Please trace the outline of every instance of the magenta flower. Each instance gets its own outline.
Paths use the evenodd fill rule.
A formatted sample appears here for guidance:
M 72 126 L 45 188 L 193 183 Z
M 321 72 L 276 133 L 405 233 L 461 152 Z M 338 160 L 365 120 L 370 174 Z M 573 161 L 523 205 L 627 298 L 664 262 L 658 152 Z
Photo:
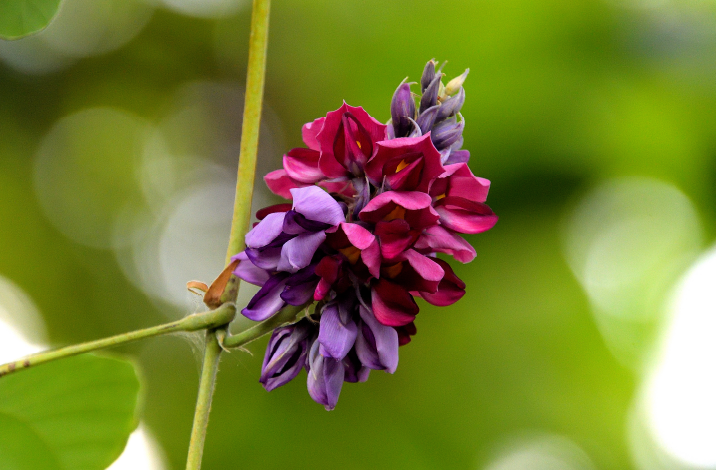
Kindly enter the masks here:
M 373 153 L 375 143 L 386 139 L 386 130 L 387 126 L 380 123 L 365 112 L 362 107 L 351 107 L 345 103 L 338 110 L 328 113 L 322 127 L 316 138 L 320 146 L 321 153 L 319 163 L 320 168 L 327 178 L 342 178 L 361 177 L 364 173 L 364 166 Z
M 415 138 L 406 137 L 377 143 L 377 148 L 375 154 L 367 163 L 366 172 L 374 186 L 380 187 L 386 183 L 388 189 L 399 191 L 418 191 L 427 192 L 430 182 L 441 175 L 445 170 L 441 163 L 441 156 L 430 140 L 430 134 Z
M 459 114 L 465 100 L 463 85 L 467 73 L 443 86 L 442 73 L 431 60 L 426 66 L 420 83 L 422 93 L 417 104 L 408 83 L 402 83 L 395 92 L 390 106 L 391 122 L 384 126 L 360 108 L 343 104 L 339 109 L 303 126 L 304 148 L 291 149 L 283 158 L 283 168 L 264 177 L 270 189 L 293 202 L 268 207 L 257 212 L 260 221 L 246 237 L 246 249 L 233 258 L 240 261 L 234 273 L 241 279 L 262 287 L 241 313 L 256 322 L 269 318 L 288 305 L 305 307 L 305 318 L 275 330 L 268 346 L 260 380 L 268 391 L 289 382 L 305 367 L 308 372 L 308 391 L 312 398 L 330 410 L 335 407 L 344 382 L 363 382 L 372 370 L 396 371 L 399 346 L 408 344 L 416 333 L 415 321 L 420 309 L 414 298 L 418 297 L 435 306 L 449 306 L 464 296 L 466 287 L 447 261 L 436 256 L 440 252 L 466 264 L 474 259 L 477 252 L 460 234 L 475 234 L 492 228 L 498 218 L 485 203 L 491 182 L 474 175 L 468 166 L 469 152 L 461 149 L 465 122 Z

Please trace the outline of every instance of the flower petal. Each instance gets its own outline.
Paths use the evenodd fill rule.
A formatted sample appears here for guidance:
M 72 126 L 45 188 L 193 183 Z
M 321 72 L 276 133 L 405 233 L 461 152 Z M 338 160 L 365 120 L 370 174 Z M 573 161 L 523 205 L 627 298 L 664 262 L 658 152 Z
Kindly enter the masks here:
M 284 169 L 276 170 L 269 173 L 264 177 L 264 181 L 272 192 L 286 199 L 292 199 L 291 189 L 309 186 L 308 184 L 298 182 L 290 178 Z
M 303 320 L 295 324 L 274 330 L 265 353 L 260 380 L 266 390 L 270 391 L 289 382 L 296 377 L 305 364 L 307 353 L 307 340 L 312 328 L 308 320 Z
M 429 192 L 434 198 L 446 196 L 461 197 L 474 202 L 485 203 L 490 187 L 490 181 L 484 178 L 474 176 L 467 163 L 457 163 L 445 166 L 445 172 L 432 182 Z
M 289 177 L 297 182 L 313 184 L 326 178 L 318 167 L 318 162 L 320 154 L 318 151 L 304 148 L 294 148 L 283 156 L 283 167 Z
M 231 258 L 234 260 L 239 259 L 239 264 L 233 273 L 235 275 L 246 282 L 259 286 L 263 286 L 270 276 L 270 273 L 266 270 L 255 266 L 248 258 L 247 254 L 243 251 Z
M 436 262 L 440 264 L 444 270 L 445 274 L 438 287 L 437 292 L 433 293 L 425 292 L 419 292 L 419 295 L 428 302 L 437 306 L 446 306 L 451 305 L 459 300 L 464 296 L 466 285 L 453 271 L 447 262 L 436 258 Z
M 452 150 L 448 158 L 444 163 L 445 165 L 461 163 L 467 163 L 470 158 L 470 154 L 468 150 L 460 149 L 462 150 Z
M 287 234 L 296 235 L 308 232 L 316 232 L 325 230 L 331 227 L 331 225 L 322 222 L 318 222 L 308 219 L 303 215 L 292 209 L 285 213 L 286 214 L 283 225 L 282 231 Z
M 412 230 L 407 222 L 402 219 L 396 219 L 387 222 L 381 221 L 376 224 L 375 233 L 380 242 L 380 249 L 382 257 L 386 259 L 393 259 L 412 245 L 418 237 L 419 232 Z
M 361 251 L 361 259 L 368 269 L 369 272 L 373 277 L 378 278 L 380 277 L 380 267 L 382 260 L 380 249 L 378 242 L 375 241 L 367 248 Z
M 379 122 L 370 116 L 363 108 L 350 106 L 344 102 L 338 110 L 328 113 L 324 122 L 321 130 L 316 137 L 321 149 L 321 155 L 319 161 L 319 166 L 322 172 L 329 178 L 335 178 L 349 175 L 348 170 L 339 162 L 334 154 L 334 145 L 337 135 L 343 124 L 343 117 L 345 113 L 350 113 L 361 125 L 364 128 L 369 140 L 373 143 L 386 139 L 387 135 L 386 131 L 387 126 Z
M 420 236 L 416 242 L 414 248 L 420 252 L 427 254 L 435 252 L 446 253 L 453 256 L 457 260 L 463 263 L 471 262 L 476 256 L 476 250 L 460 235 L 439 225 L 435 225 L 426 229 Z
M 344 381 L 352 383 L 360 382 L 364 382 L 369 378 L 370 369 L 362 364 L 355 351 L 353 348 L 342 361 L 344 366 L 345 372 Z
M 246 245 L 251 248 L 261 248 L 267 245 L 282 233 L 285 212 L 275 212 L 270 214 L 269 214 L 250 231 L 246 234 L 245 241 Z
M 292 209 L 292 203 L 280 203 L 260 209 L 256 213 L 256 218 L 260 221 L 270 214 L 280 212 L 286 212 Z
M 487 205 L 467 200 L 467 199 L 456 197 L 446 197 L 439 200 L 435 203 L 435 211 L 440 215 L 440 223 L 446 227 L 459 233 L 474 234 L 480 233 L 491 229 L 497 222 L 498 218 Z
M 412 249 L 409 249 L 402 253 L 397 259 L 407 261 L 408 266 L 403 265 L 402 271 L 393 280 L 411 292 L 416 291 L 436 292 L 440 281 L 443 277 L 445 273 L 440 264 L 436 263 L 436 258 L 425 256 Z
M 306 217 L 307 219 L 328 224 L 332 226 L 337 225 L 345 220 L 345 216 L 339 203 L 324 190 L 316 186 L 310 186 L 305 188 L 293 189 L 291 191 L 294 201 L 294 210 Z
M 246 317 L 255 321 L 262 321 L 276 314 L 286 304 L 280 296 L 285 286 L 287 275 L 283 273 L 273 275 L 254 296 L 249 302 L 246 308 L 242 309 L 241 313 Z
M 343 363 L 331 358 L 326 358 L 321 355 L 319 351 L 320 342 L 314 341 L 308 356 L 308 372 L 307 386 L 309 394 L 316 402 L 323 404 L 326 410 L 331 410 L 335 408 L 340 394 L 345 374 Z
M 269 271 L 276 271 L 279 262 L 281 258 L 281 247 L 268 247 L 263 249 L 246 248 L 245 252 L 250 261 L 259 268 Z
M 359 214 L 359 218 L 364 221 L 369 222 L 376 223 L 382 220 L 388 221 L 400 218 L 405 219 L 412 228 L 419 230 L 436 223 L 439 218 L 438 214 L 431 206 L 432 198 L 427 194 L 423 192 L 412 191 L 408 192 L 388 191 L 373 198 Z
M 307 233 L 299 235 L 285 243 L 281 249 L 281 257 L 277 267 L 278 271 L 284 271 L 294 273 L 309 265 L 316 251 L 326 237 L 325 231 L 313 233 Z
M 411 336 L 414 336 L 417 332 L 414 322 L 408 324 L 400 327 L 395 327 L 396 333 L 397 331 L 398 337 L 399 345 L 403 346 L 411 342 Z
M 375 236 L 367 229 L 359 225 L 354 223 L 342 222 L 340 225 L 340 229 L 344 232 L 349 242 L 354 246 L 360 250 L 363 250 L 369 247 L 375 240 Z
M 394 328 L 382 324 L 378 321 L 370 310 L 362 305 L 359 307 L 361 320 L 361 329 L 357 337 L 355 350 L 362 363 L 367 367 L 374 370 L 385 370 L 390 373 L 394 373 L 398 364 L 398 351 L 399 345 L 398 334 Z
M 341 360 L 345 357 L 353 346 L 355 342 L 357 334 L 357 327 L 350 315 L 345 320 L 340 318 L 338 304 L 333 304 L 325 307 L 321 316 L 318 340 L 320 344 L 320 353 L 325 357 L 330 357 Z
M 441 155 L 432 143 L 430 134 L 418 137 L 409 137 L 387 140 L 376 143 L 377 148 L 375 154 L 366 165 L 366 173 L 374 184 L 378 186 L 382 183 L 384 175 L 390 177 L 392 189 L 402 191 L 420 191 L 427 192 L 431 180 L 441 175 L 444 171 L 441 161 Z M 416 164 L 420 161 L 421 165 Z
M 394 129 L 394 135 L 402 137 L 409 135 L 412 126 L 411 119 L 415 119 L 416 115 L 416 110 L 415 101 L 410 89 L 410 84 L 406 83 L 401 83 L 395 91 L 391 101 L 391 113 L 392 125 Z
M 321 130 L 325 121 L 326 117 L 322 117 L 314 120 L 313 122 L 304 124 L 302 128 L 302 137 L 304 142 L 309 149 L 320 151 L 320 146 L 316 137 Z
M 290 305 L 299 306 L 312 302 L 315 289 L 320 279 L 315 273 L 316 264 L 312 264 L 307 267 L 302 269 L 288 278 L 286 282 L 286 286 L 281 294 L 281 298 Z
M 318 301 L 323 299 L 328 293 L 335 282 L 336 282 L 341 271 L 342 261 L 341 255 L 336 255 L 334 256 L 326 256 L 321 259 L 316 268 L 315 273 L 317 275 L 321 278 L 314 292 L 314 300 Z
M 419 311 L 419 309 L 412 296 L 406 289 L 394 283 L 381 278 L 381 279 L 374 283 L 371 292 L 371 296 L 373 312 L 377 320 L 382 324 L 388 326 L 401 326 L 412 322 Z

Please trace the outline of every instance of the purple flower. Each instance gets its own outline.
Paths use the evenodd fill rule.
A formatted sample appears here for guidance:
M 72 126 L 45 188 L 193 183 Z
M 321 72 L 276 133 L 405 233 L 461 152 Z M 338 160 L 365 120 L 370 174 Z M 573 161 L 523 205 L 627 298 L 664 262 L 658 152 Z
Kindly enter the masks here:
M 292 209 L 286 212 L 271 212 L 246 235 L 247 249 L 235 257 L 241 261 L 234 273 L 241 279 L 263 286 L 242 311 L 246 317 L 256 321 L 262 321 L 272 316 L 287 303 L 293 305 L 302 305 L 313 300 L 313 293 L 320 278 L 314 274 L 316 263 L 311 264 L 320 246 L 326 238 L 326 230 L 340 224 L 345 218 L 341 205 L 325 191 L 315 186 L 290 190 L 294 200 Z M 254 266 L 247 266 L 248 261 Z
M 268 344 L 263 362 L 260 381 L 266 390 L 270 391 L 287 383 L 297 376 L 305 364 L 308 350 L 308 343 L 314 327 L 308 320 L 303 320 L 295 324 L 279 328 L 274 331 Z
M 321 317 L 318 340 L 320 347 L 320 354 L 325 357 L 342 360 L 354 346 L 358 330 L 353 318 L 357 305 L 353 296 L 345 296 L 339 300 L 331 303 L 323 308 Z
M 359 309 L 360 313 L 360 326 L 355 345 L 355 350 L 359 359 L 364 366 L 374 370 L 385 370 L 390 373 L 394 373 L 398 364 L 398 352 L 399 344 L 397 331 L 394 328 L 381 324 L 367 307 L 360 305 Z
M 319 350 L 320 346 L 319 342 L 315 341 L 311 347 L 307 360 L 306 366 L 308 371 L 307 387 L 310 395 L 315 401 L 323 405 L 327 411 L 334 409 L 337 403 L 345 376 L 345 366 L 343 361 L 321 355 Z
M 413 123 L 416 118 L 416 108 L 414 99 L 410 90 L 410 85 L 406 83 L 401 83 L 396 90 L 391 101 L 391 115 L 393 131 L 395 136 L 408 136 L 413 128 Z
M 280 297 L 286 287 L 286 281 L 289 275 L 286 273 L 278 273 L 273 275 L 266 281 L 257 294 L 255 294 L 244 309 L 242 309 L 241 314 L 254 321 L 262 321 L 267 319 L 275 314 L 286 305 L 285 301 Z

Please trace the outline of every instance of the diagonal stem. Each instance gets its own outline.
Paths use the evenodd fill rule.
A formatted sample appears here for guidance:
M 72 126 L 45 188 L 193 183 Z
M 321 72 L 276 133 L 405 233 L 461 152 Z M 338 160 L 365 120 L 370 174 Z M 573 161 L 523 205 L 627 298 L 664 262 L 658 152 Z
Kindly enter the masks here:
M 244 248 L 244 239 L 250 224 L 251 206 L 255 173 L 265 77 L 270 0 L 253 0 L 245 101 L 236 192 L 231 232 L 227 251 L 226 264 L 230 264 L 230 258 Z M 208 331 L 206 337 L 204 361 L 187 461 L 186 470 L 200 470 L 204 444 L 216 376 L 221 353 L 221 346 L 218 341 L 216 331 Z M 221 298 L 222 302 L 235 303 L 238 293 L 239 279 L 232 275 Z
M 16 371 L 22 370 L 33 366 L 54 360 L 124 344 L 141 339 L 178 332 L 187 332 L 218 328 L 231 322 L 235 315 L 235 307 L 230 304 L 225 304 L 215 310 L 191 315 L 177 321 L 144 329 L 126 333 L 102 339 L 65 347 L 54 350 L 33 354 L 20 359 L 0 366 L 0 377 Z

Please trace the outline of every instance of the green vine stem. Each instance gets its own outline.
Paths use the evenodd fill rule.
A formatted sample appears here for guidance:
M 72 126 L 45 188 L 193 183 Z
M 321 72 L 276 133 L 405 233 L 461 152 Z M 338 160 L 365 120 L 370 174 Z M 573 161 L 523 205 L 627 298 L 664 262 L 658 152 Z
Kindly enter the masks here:
M 240 252 L 244 247 L 244 239 L 250 224 L 252 199 L 256 165 L 259 135 L 264 89 L 267 49 L 270 0 L 254 0 L 252 13 L 245 100 L 240 148 L 240 156 L 232 226 L 226 258 L 226 264 L 230 263 L 230 258 Z
M 235 315 L 235 307 L 230 304 L 226 304 L 215 310 L 191 315 L 177 321 L 98 340 L 88 342 L 30 355 L 20 359 L 0 366 L 0 377 L 16 371 L 23 370 L 35 365 L 80 354 L 120 345 L 146 338 L 179 332 L 189 332 L 217 328 L 227 324 L 232 321 Z
M 216 334 L 213 330 L 206 331 L 205 349 L 198 396 L 195 411 L 194 422 L 190 439 L 189 450 L 187 461 L 187 470 L 197 470 L 201 468 L 203 452 L 210 411 L 216 380 L 221 351 L 221 347 L 218 342 Z
M 243 249 L 245 236 L 249 228 L 257 155 L 265 76 L 270 0 L 254 0 L 252 12 L 245 100 L 235 202 L 226 260 L 228 266 L 231 257 Z M 186 470 L 200 470 L 204 444 L 215 383 L 222 347 L 217 336 L 217 331 L 211 330 L 207 332 L 203 366 L 187 460 Z M 222 302 L 235 303 L 238 294 L 239 280 L 232 274 L 221 298 Z M 224 334 L 220 333 L 221 339 L 224 340 Z

